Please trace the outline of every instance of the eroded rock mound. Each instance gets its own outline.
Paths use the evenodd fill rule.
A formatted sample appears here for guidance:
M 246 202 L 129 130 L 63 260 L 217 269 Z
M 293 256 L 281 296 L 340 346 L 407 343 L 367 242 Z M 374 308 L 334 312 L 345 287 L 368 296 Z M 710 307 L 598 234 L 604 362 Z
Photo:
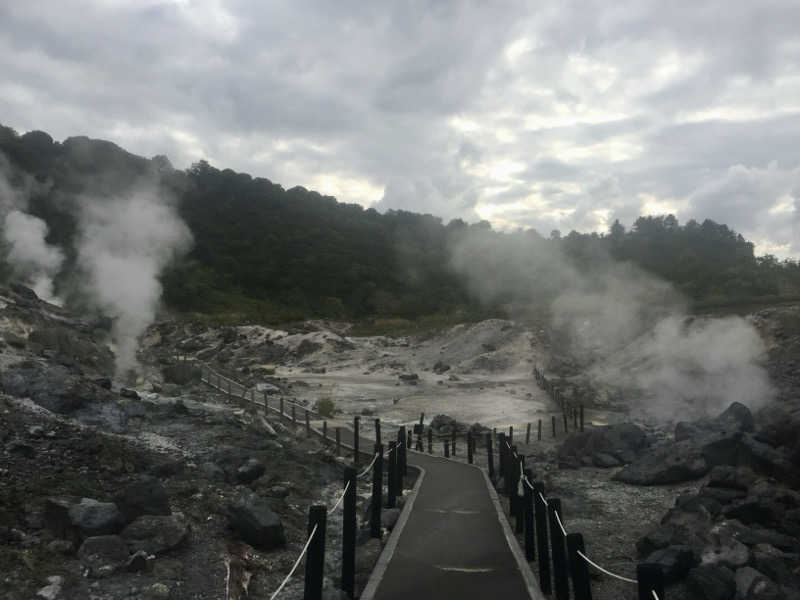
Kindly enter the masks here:
M 584 432 L 571 435 L 567 438 L 558 450 L 559 466 L 573 468 L 592 465 L 600 467 L 610 467 L 617 466 L 634 461 L 641 451 L 649 447 L 650 443 L 646 434 L 642 429 L 631 423 L 618 424 L 594 428 Z

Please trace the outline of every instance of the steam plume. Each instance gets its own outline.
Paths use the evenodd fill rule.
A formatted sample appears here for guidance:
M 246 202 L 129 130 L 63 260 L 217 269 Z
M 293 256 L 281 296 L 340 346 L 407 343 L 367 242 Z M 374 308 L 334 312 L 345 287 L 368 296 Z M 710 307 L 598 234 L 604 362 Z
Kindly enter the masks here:
M 116 365 L 119 373 L 136 367 L 136 350 L 139 336 L 154 319 L 160 300 L 162 289 L 157 276 L 173 258 L 185 252 L 191 244 L 191 233 L 155 184 L 140 185 L 131 193 L 112 199 L 84 199 L 79 216 L 81 233 L 78 245 L 78 258 L 87 275 L 87 290 L 100 308 L 107 314 L 115 319 L 112 334 L 116 347 Z
M 599 387 L 608 386 L 634 391 L 628 398 L 643 414 L 660 420 L 688 416 L 697 417 L 718 412 L 735 399 L 755 409 L 774 395 L 766 372 L 760 364 L 766 348 L 752 323 L 739 317 L 695 319 L 686 316 L 685 301 L 670 284 L 630 264 L 617 262 L 610 257 L 591 255 L 588 266 L 579 269 L 555 244 L 532 232 L 503 234 L 477 229 L 465 232 L 450 246 L 452 268 L 465 276 L 473 293 L 486 302 L 501 302 L 525 316 L 546 314 L 552 328 L 570 342 L 570 350 L 585 366 L 584 374 Z
M 45 242 L 48 231 L 47 224 L 39 218 L 27 213 L 28 199 L 30 192 L 37 184 L 29 178 L 22 178 L 22 186 L 14 186 L 10 180 L 10 168 L 5 158 L 0 154 L 0 223 L 2 223 L 2 236 L 7 245 L 7 259 L 13 268 L 14 274 L 34 289 L 38 296 L 50 302 L 60 304 L 60 300 L 56 297 L 53 287 L 53 279 L 59 271 L 64 260 L 64 255 L 60 249 Z

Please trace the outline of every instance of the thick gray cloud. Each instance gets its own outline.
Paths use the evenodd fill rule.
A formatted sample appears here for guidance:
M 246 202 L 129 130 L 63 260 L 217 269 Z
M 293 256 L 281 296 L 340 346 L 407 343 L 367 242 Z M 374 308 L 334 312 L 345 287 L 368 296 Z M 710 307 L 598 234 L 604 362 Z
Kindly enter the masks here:
M 547 235 L 551 229 L 605 230 L 615 217 L 630 223 L 640 214 L 674 212 L 681 220 L 710 218 L 727 223 L 757 243 L 757 251 L 800 257 L 800 39 L 794 25 L 800 21 L 800 5 L 794 0 L 759 2 L 589 2 L 578 0 L 557 3 L 424 1 L 406 2 L 262 2 L 238 0 L 83 0 L 67 3 L 53 1 L 0 3 L 0 121 L 21 130 L 44 129 L 58 138 L 79 134 L 110 139 L 141 155 L 167 154 L 181 168 L 201 158 L 289 185 L 303 185 L 352 203 L 433 213 L 444 218 L 488 219 L 497 227 L 532 226 Z

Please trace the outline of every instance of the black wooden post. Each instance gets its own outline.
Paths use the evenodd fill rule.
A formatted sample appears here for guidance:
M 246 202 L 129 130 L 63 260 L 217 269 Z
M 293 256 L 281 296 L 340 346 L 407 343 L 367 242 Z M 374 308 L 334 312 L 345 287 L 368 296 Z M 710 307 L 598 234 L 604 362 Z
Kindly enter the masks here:
M 328 437 L 328 429 L 327 422 L 325 419 L 323 422 L 323 441 L 327 443 Z
M 413 435 L 413 429 L 411 430 L 406 430 L 405 436 L 406 444 L 406 449 L 411 449 L 412 447 Z M 405 426 L 402 427 L 405 429 Z
M 487 451 L 488 473 L 490 481 L 494 483 L 495 479 L 494 459 L 493 454 L 493 446 L 492 437 L 491 433 L 486 432 L 485 437 Z
M 306 432 L 307 436 L 311 436 L 310 415 L 309 410 L 305 408 L 305 420 Z
M 359 465 L 359 432 L 360 416 L 355 415 L 353 419 L 353 449 L 354 447 L 353 460 L 354 464 Z
M 429 455 L 433 453 L 432 429 L 430 427 L 427 431 L 428 451 Z
M 513 438 L 514 430 L 513 426 L 509 426 L 509 430 L 508 439 L 509 444 L 513 444 Z
M 530 421 L 527 425 L 526 430 L 526 435 L 525 442 L 527 446 L 530 443 L 531 425 Z
M 534 525 L 533 506 L 534 508 L 533 497 L 533 491 L 528 482 L 533 482 L 533 474 L 531 469 L 526 469 L 524 473 L 527 481 L 523 481 L 524 503 L 524 543 L 526 559 L 530 562 L 535 559 Z
M 664 600 L 665 596 L 664 591 L 664 581 L 663 574 L 660 564 L 642 563 L 637 565 L 638 597 L 639 600 L 654 600 L 652 593 L 654 590 L 660 600 Z
M 451 457 L 450 456 L 450 449 L 449 440 L 445 439 L 443 443 L 444 455 L 447 458 Z
M 337 456 L 341 454 L 341 431 L 340 427 L 337 426 L 335 429 L 336 448 L 336 452 L 335 450 Z
M 388 464 L 387 487 L 387 508 L 394 508 L 396 503 L 397 462 L 397 454 L 396 450 L 397 444 L 395 441 L 390 441 L 388 448 Z
M 378 442 L 375 446 L 375 452 L 377 456 L 373 467 L 372 484 L 372 492 L 370 518 L 370 536 L 374 538 L 381 538 L 381 518 L 382 496 L 383 474 L 383 445 Z
M 583 432 L 584 430 L 584 407 L 582 403 L 580 406 L 580 431 Z
M 498 441 L 498 478 L 504 478 L 505 474 L 506 464 L 506 454 L 505 433 L 499 433 L 497 437 Z
M 515 461 L 515 472 L 512 492 L 515 504 L 516 529 L 516 533 L 524 533 L 524 510 L 523 497 L 519 495 L 520 489 L 520 483 L 522 483 L 522 477 L 524 470 L 524 456 L 518 455 Z
M 547 509 L 543 498 L 545 494 L 545 490 L 542 482 L 536 481 L 534 486 L 535 519 L 536 525 L 537 543 L 539 574 L 539 581 L 542 592 L 546 594 L 550 594 L 552 589 L 550 573 L 550 560 L 548 544 L 547 513 Z
M 556 418 L 554 414 L 552 417 L 552 437 L 555 438 L 556 436 Z
M 346 487 L 343 503 L 342 561 L 341 570 L 341 588 L 351 599 L 354 595 L 356 531 L 357 526 L 356 505 L 357 479 L 357 468 L 350 466 L 346 466 L 344 474 L 344 483 Z
M 381 427 L 380 418 L 375 418 L 374 420 L 375 432 L 375 439 L 376 443 L 380 444 L 381 442 Z
M 541 442 L 542 436 L 542 420 L 538 418 L 538 425 L 537 440 Z
M 552 554 L 554 591 L 556 600 L 569 600 L 569 588 L 567 562 L 565 543 L 565 536 L 560 527 L 556 515 L 561 518 L 563 513 L 562 512 L 560 499 L 554 498 L 548 499 L 548 512 Z
M 473 464 L 473 441 L 472 432 L 468 430 L 467 435 L 467 455 L 469 464 Z
M 455 430 L 456 429 L 454 429 L 451 436 L 452 442 L 451 441 L 452 447 L 452 455 L 456 457 L 456 440 L 457 434 Z
M 327 515 L 327 509 L 325 505 L 314 505 L 309 508 L 308 536 L 317 528 L 308 547 L 306 560 L 304 600 L 321 600 L 324 568 L 325 534 Z
M 571 575 L 573 592 L 576 600 L 592 600 L 590 581 L 589 577 L 588 564 L 578 552 L 585 553 L 585 548 L 582 534 L 578 533 L 569 533 L 566 538 L 567 544 L 569 564 L 569 570 Z
M 398 454 L 398 465 L 397 476 L 398 480 L 397 491 L 398 495 L 402 495 L 404 487 L 404 479 L 407 469 L 406 450 L 407 452 L 406 443 L 406 431 L 403 425 L 398 432 L 398 446 L 397 450 Z

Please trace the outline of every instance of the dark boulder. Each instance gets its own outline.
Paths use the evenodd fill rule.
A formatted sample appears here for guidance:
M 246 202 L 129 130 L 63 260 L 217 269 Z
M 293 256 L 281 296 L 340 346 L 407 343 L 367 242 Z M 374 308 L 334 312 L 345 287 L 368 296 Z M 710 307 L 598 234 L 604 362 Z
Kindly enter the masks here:
M 737 600 L 783 600 L 785 597 L 778 586 L 763 574 L 752 567 L 744 567 L 737 570 L 735 576 Z
M 124 388 L 120 388 L 119 394 L 121 397 L 135 400 L 139 400 L 140 398 L 139 394 L 135 390 L 123 387 Z
M 70 506 L 67 512 L 70 524 L 85 537 L 115 534 L 120 530 L 123 524 L 123 517 L 116 504 L 109 502 L 103 502 L 88 498 L 82 498 L 79 502 Z
M 126 541 L 132 552 L 144 551 L 150 554 L 160 555 L 179 546 L 187 538 L 188 530 L 186 523 L 180 517 L 173 515 L 166 516 L 144 515 L 139 517 L 122 530 L 121 535 Z
M 144 515 L 171 515 L 168 496 L 164 487 L 159 480 L 148 476 L 143 476 L 138 480 L 126 486 L 115 495 L 114 499 L 124 518 L 126 523 L 130 523 L 138 517 Z
M 652 485 L 676 483 L 700 478 L 708 472 L 710 467 L 698 446 L 690 441 L 668 442 L 652 449 L 614 475 L 615 480 L 638 485 Z
M 733 600 L 736 589 L 735 577 L 733 571 L 723 566 L 717 566 L 701 565 L 690 570 L 688 574 L 688 584 L 691 590 L 695 593 L 699 600 Z
M 434 431 L 439 434 L 450 434 L 455 431 L 459 431 L 461 427 L 457 420 L 445 414 L 439 414 L 432 419 L 429 426 Z
M 433 367 L 433 371 L 437 374 L 442 374 L 450 370 L 451 366 L 441 361 L 437 361 Z
M 683 578 L 696 563 L 692 550 L 686 546 L 680 545 L 675 545 L 655 551 L 644 560 L 645 563 L 655 564 L 660 566 L 666 582 L 674 582 Z
M 264 463 L 254 458 L 250 458 L 236 470 L 236 478 L 239 483 L 248 484 L 254 481 L 263 475 L 266 469 Z
M 286 541 L 279 516 L 273 512 L 267 503 L 253 492 L 245 492 L 242 496 L 228 506 L 228 514 L 230 526 L 248 543 L 261 550 L 270 550 L 284 545 Z
M 639 454 L 649 446 L 649 441 L 644 431 L 630 422 L 594 428 L 587 431 L 570 435 L 558 449 L 559 464 L 578 466 L 587 462 L 596 466 L 616 466 L 634 461 Z

